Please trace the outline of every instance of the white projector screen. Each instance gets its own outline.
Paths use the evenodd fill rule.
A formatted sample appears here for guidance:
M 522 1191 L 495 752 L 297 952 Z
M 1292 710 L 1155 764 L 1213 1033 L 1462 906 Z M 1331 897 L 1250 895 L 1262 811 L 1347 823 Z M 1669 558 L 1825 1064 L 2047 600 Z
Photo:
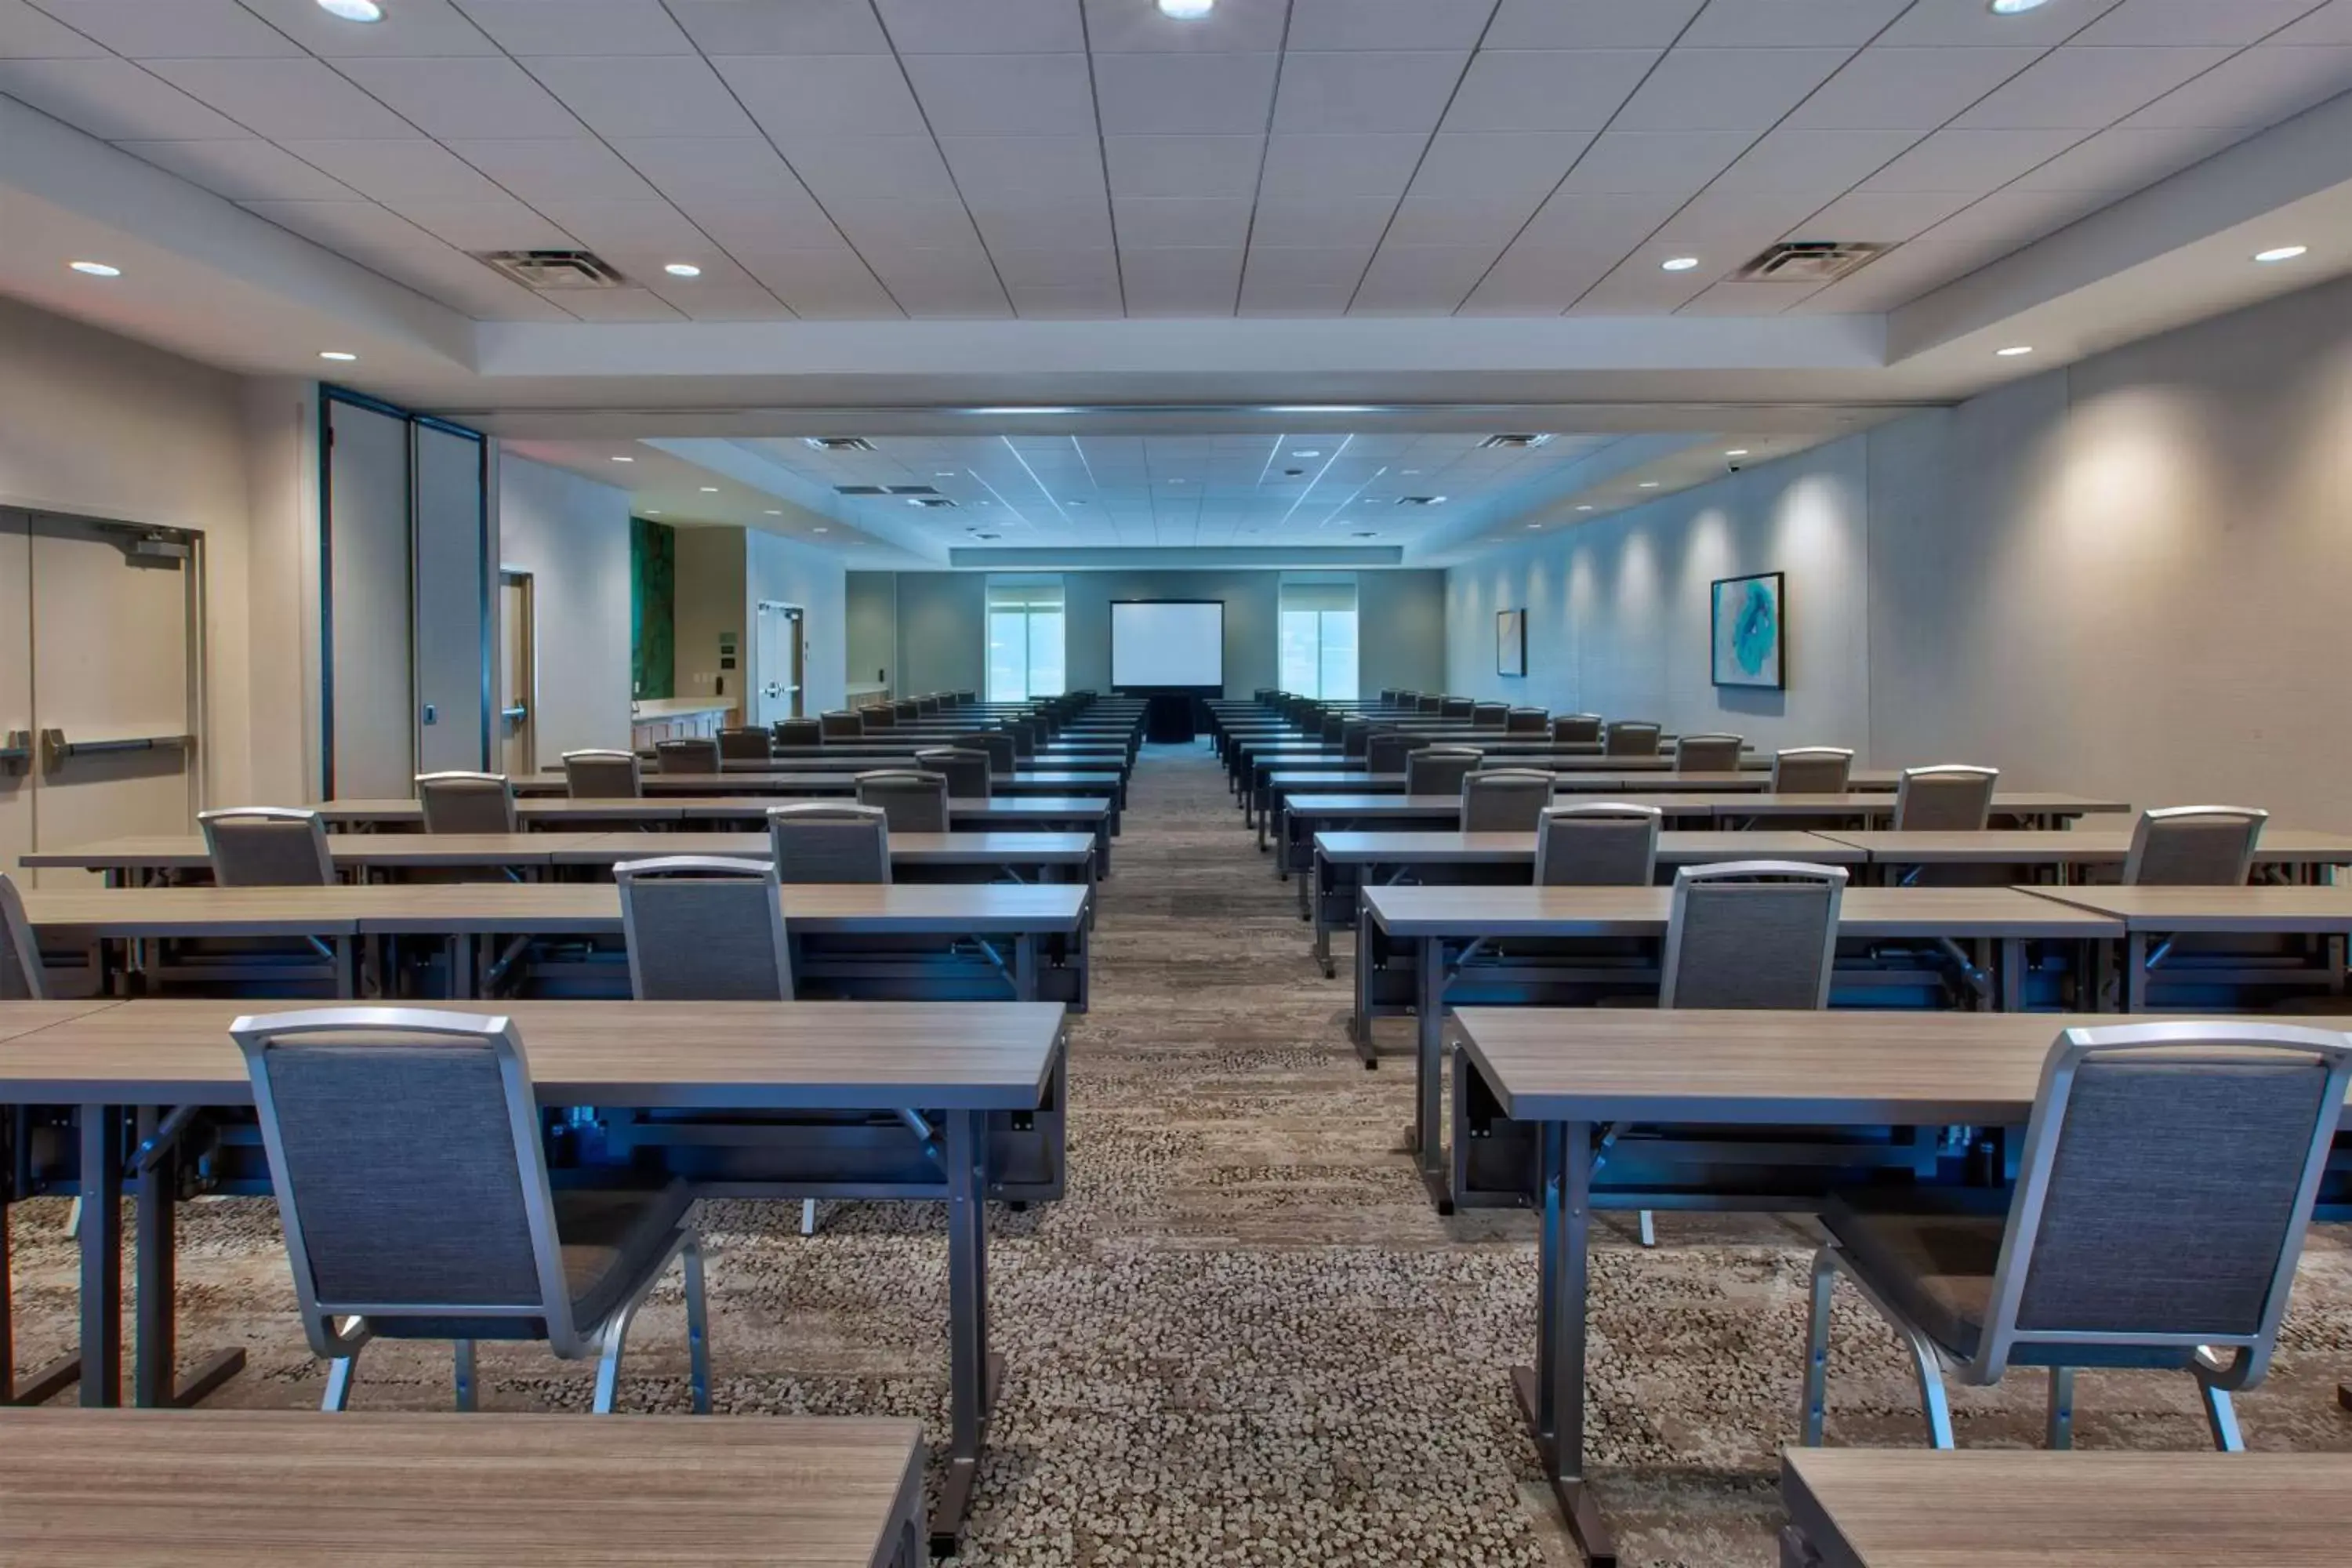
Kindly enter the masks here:
M 1113 687 L 1223 687 L 1223 602 L 1114 601 L 1111 606 L 1112 679 Z

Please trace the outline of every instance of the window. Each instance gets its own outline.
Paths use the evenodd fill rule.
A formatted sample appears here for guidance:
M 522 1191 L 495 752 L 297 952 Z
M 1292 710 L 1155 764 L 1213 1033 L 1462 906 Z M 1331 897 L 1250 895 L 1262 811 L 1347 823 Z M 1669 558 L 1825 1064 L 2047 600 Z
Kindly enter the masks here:
M 1357 587 L 1351 577 L 1286 580 L 1279 584 L 1280 683 L 1286 692 L 1324 700 L 1351 700 L 1359 696 Z
M 1014 701 L 1061 694 L 1066 690 L 1064 590 L 1059 578 L 990 578 L 986 589 L 987 638 L 986 699 L 991 701 Z

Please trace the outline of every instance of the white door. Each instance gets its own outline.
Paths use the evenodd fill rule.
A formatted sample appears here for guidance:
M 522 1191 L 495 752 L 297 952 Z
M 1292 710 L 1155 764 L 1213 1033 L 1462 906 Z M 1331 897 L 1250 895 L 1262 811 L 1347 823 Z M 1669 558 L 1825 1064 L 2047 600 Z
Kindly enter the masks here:
M 415 425 L 413 457 L 413 657 L 417 772 L 478 771 L 488 764 L 494 730 L 488 703 L 491 669 L 487 637 L 491 589 L 482 478 L 483 441 L 423 422 Z
M 536 710 L 534 588 L 531 574 L 507 570 L 500 576 L 499 658 L 496 695 L 500 751 L 495 765 L 511 778 L 540 771 L 535 730 Z
M 782 720 L 802 716 L 802 610 L 797 606 L 764 601 L 757 606 L 757 640 L 753 675 L 758 686 L 752 722 L 763 729 Z

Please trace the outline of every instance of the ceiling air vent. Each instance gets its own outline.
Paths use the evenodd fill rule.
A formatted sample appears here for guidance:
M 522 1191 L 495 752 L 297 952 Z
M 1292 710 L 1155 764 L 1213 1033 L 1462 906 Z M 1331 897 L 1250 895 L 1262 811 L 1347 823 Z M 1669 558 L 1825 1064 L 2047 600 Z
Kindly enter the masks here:
M 815 450 L 830 452 L 874 452 L 876 448 L 870 440 L 863 437 L 804 437 L 804 443 Z
M 936 487 L 926 485 L 893 485 L 886 488 L 890 495 L 908 497 L 922 496 L 934 496 L 940 493 Z
M 1769 247 L 1733 275 L 1741 280 L 1819 284 L 1831 282 L 1847 277 L 1887 251 L 1888 246 L 1874 242 L 1783 241 Z
M 536 291 L 555 291 L 609 289 L 624 285 L 627 279 L 608 263 L 586 250 L 532 249 L 478 252 L 476 258 L 510 279 Z
M 1422 507 L 1431 506 L 1438 503 L 1443 498 L 1433 496 L 1423 496 L 1408 495 L 1397 498 L 1394 504 L 1401 506 Z
M 935 495 L 924 496 L 909 496 L 906 498 L 909 504 L 927 509 L 935 510 L 954 509 L 958 503 L 950 498 Z
M 880 497 L 889 493 L 884 487 L 874 485 L 842 485 L 835 487 L 837 494 L 846 497 Z
M 1539 447 L 1550 441 L 1553 437 L 1550 434 L 1510 433 L 1491 436 L 1479 443 L 1480 448 L 1503 449 L 1528 449 Z
M 976 540 L 983 542 L 994 542 L 1002 539 L 1002 534 L 991 532 L 981 532 L 974 535 Z

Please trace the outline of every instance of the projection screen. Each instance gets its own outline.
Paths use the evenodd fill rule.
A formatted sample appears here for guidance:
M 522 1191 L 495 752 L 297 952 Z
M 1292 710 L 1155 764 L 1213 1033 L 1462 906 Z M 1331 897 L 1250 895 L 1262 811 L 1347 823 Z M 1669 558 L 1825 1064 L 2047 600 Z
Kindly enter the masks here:
M 1168 687 L 1223 687 L 1223 651 L 1224 604 L 1221 601 L 1114 601 L 1111 606 L 1112 685 L 1118 688 Z

